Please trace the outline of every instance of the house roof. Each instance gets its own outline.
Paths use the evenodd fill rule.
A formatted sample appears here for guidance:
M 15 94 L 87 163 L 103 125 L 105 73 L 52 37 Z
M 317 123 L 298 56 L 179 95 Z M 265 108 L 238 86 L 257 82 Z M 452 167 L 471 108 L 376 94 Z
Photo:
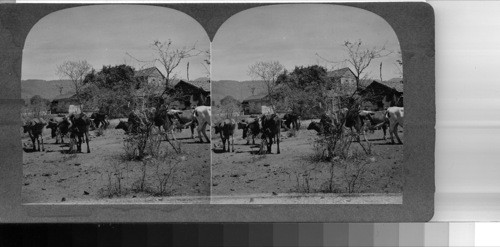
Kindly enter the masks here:
M 161 71 L 156 67 L 152 67 L 144 69 L 135 72 L 135 76 L 138 77 L 146 77 L 152 75 L 156 70 L 163 78 L 165 77 Z
M 384 82 L 375 81 L 386 86 L 390 88 L 394 88 L 397 91 L 402 93 L 404 88 L 403 83 L 404 82 L 392 81 L 382 81 Z
M 268 95 L 264 93 L 260 93 L 262 94 L 253 95 L 248 97 L 244 100 L 242 101 L 256 101 L 261 100 L 267 97 Z
M 346 68 L 343 68 L 331 71 L 327 73 L 328 78 L 329 77 L 333 77 L 336 78 L 341 77 L 347 73 L 348 72 L 352 72 L 350 73 L 354 74 L 348 67 L 344 67 Z
M 208 92 L 210 91 L 210 82 L 208 81 L 196 80 L 198 81 L 192 81 L 186 82 L 197 87 L 199 87 Z

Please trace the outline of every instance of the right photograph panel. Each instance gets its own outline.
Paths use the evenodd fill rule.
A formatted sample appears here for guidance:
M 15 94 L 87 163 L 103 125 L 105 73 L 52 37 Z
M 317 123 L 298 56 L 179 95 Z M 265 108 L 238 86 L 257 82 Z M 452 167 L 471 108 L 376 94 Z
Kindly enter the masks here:
M 263 6 L 243 11 L 229 18 L 219 29 L 212 44 L 211 82 L 212 120 L 214 131 L 212 135 L 212 203 L 219 204 L 401 204 L 403 193 L 403 162 L 404 124 L 403 91 L 404 79 L 400 44 L 394 30 L 383 18 L 363 9 L 338 5 L 312 4 L 291 4 Z

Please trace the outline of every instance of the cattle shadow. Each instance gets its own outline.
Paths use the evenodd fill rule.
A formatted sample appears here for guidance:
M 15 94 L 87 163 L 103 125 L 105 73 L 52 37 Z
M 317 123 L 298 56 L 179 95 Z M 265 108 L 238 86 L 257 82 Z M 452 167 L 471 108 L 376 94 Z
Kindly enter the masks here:
M 382 143 L 373 143 L 373 145 L 383 145 L 381 146 L 390 145 L 402 145 L 404 144 L 394 143 L 389 142 L 386 142 Z
M 27 153 L 42 152 L 44 151 L 33 150 L 32 148 L 23 148 L 23 151 Z

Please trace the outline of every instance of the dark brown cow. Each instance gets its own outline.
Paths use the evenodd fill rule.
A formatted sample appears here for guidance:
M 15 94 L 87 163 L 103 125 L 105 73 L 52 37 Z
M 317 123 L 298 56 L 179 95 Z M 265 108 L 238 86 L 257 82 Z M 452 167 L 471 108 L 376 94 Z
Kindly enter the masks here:
M 323 127 L 321 123 L 312 121 L 307 128 L 307 130 L 315 130 L 317 133 L 319 135 L 323 134 Z
M 266 142 L 267 142 L 267 153 L 271 153 L 272 143 L 273 145 L 273 139 L 276 139 L 277 149 L 277 154 L 280 154 L 279 142 L 280 142 L 281 127 L 282 121 L 277 114 L 271 114 L 269 115 L 265 115 L 261 116 L 261 120 L 262 130 L 261 129 L 262 136 L 262 140 Z
M 28 133 L 33 145 L 33 151 L 44 151 L 44 147 L 43 138 L 42 136 L 44 127 L 47 125 L 46 121 L 40 118 L 35 118 L 23 124 L 23 129 L 24 133 Z M 38 149 L 36 149 L 35 140 L 36 140 L 38 145 Z M 40 141 L 41 143 L 41 148 L 40 145 Z
M 300 126 L 300 118 L 297 114 L 293 113 L 288 113 L 283 116 L 283 121 L 285 125 L 287 128 L 288 129 L 292 128 L 296 130 L 299 130 Z
M 117 129 L 123 129 L 125 132 L 125 134 L 129 134 L 130 129 L 130 125 L 129 122 L 121 120 L 120 120 L 118 125 L 114 128 Z
M 250 140 L 249 140 L 251 136 L 252 138 L 252 144 L 256 145 L 255 144 L 255 137 L 260 133 L 260 129 L 259 118 L 257 117 L 253 117 L 255 118 L 250 117 L 242 120 L 238 123 L 238 129 L 242 129 L 242 138 L 247 140 L 246 144 L 248 145 Z
M 223 146 L 223 152 L 226 152 L 225 147 L 226 139 L 228 142 L 228 152 L 231 152 L 231 147 L 232 145 L 232 152 L 234 152 L 234 133 L 236 126 L 236 122 L 232 119 L 226 119 L 214 126 L 215 130 L 215 134 L 219 134 L 220 132 L 220 136 L 222 140 Z M 232 140 L 232 144 L 231 145 L 231 140 Z
M 63 118 L 59 117 L 55 117 L 55 118 L 50 119 L 48 124 L 47 127 L 51 129 L 51 136 L 52 138 L 56 138 L 56 144 L 58 144 L 60 139 L 62 144 L 63 142 L 64 144 L 64 139 L 62 138 L 68 134 L 69 130 L 70 122 L 67 117 L 63 117 Z
M 70 115 L 69 119 L 71 123 L 70 127 L 69 125 L 69 130 L 70 136 L 72 143 L 76 142 L 77 146 L 77 152 L 81 152 L 81 146 L 84 136 L 87 147 L 87 153 L 90 153 L 89 140 L 88 135 L 89 137 L 89 129 L 91 124 L 91 120 L 90 119 L 86 114 L 82 113 L 77 113 L 79 114 L 74 114 Z M 70 145 L 70 152 L 74 151 L 73 150 L 73 145 L 74 144 Z M 75 139 L 78 138 L 78 141 Z
M 101 126 L 104 128 L 102 129 L 107 129 L 108 125 L 109 127 L 109 122 L 107 119 L 107 115 L 103 113 L 98 112 L 96 113 L 92 113 L 90 117 L 93 121 L 95 128 L 99 128 Z

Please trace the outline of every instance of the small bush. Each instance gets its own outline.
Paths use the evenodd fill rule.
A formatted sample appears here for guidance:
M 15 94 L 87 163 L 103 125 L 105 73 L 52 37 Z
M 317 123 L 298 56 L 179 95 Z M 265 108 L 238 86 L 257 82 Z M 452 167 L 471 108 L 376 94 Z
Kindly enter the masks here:
M 362 191 L 359 190 L 366 181 L 366 177 L 370 162 L 367 154 L 356 152 L 349 156 L 345 159 L 341 159 L 337 160 L 338 166 L 341 169 L 342 179 L 344 183 L 346 193 L 357 193 Z
M 124 158 L 127 160 L 141 160 L 149 155 L 154 157 L 159 156 L 159 153 L 161 141 L 161 134 L 155 134 L 148 132 L 146 133 L 141 133 L 127 136 L 124 142 L 124 152 L 125 150 Z

